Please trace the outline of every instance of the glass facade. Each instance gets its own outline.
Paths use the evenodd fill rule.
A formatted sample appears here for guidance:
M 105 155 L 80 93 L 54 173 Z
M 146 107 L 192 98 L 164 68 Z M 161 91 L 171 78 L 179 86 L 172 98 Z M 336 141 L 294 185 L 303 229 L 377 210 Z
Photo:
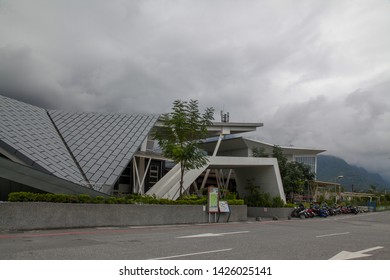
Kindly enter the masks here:
M 295 156 L 294 159 L 295 161 L 309 166 L 310 167 L 312 172 L 315 173 L 316 173 L 316 156 Z

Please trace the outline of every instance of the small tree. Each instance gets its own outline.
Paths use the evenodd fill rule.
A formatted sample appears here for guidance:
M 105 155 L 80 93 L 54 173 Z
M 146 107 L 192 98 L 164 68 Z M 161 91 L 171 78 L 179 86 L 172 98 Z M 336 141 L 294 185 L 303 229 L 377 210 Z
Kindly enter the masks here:
M 286 183 L 286 187 L 285 187 L 288 192 L 298 193 L 299 194 L 303 194 L 304 192 L 304 184 L 308 181 L 314 180 L 315 176 L 313 172 L 312 173 L 309 166 L 302 163 L 296 162 L 288 162 L 286 166 L 287 167 L 286 174 L 284 178 L 281 179 Z
M 276 145 L 273 148 L 273 150 L 272 157 L 276 158 L 278 162 L 280 173 L 282 180 L 286 176 L 287 170 L 287 158 L 283 155 L 283 151 L 282 148 Z M 284 182 L 283 183 L 284 185 Z
M 253 147 L 252 149 L 252 153 L 253 157 L 263 157 L 267 158 L 268 156 L 269 155 L 265 152 L 265 148 L 263 147 L 259 148 L 257 147 Z
M 208 163 L 206 155 L 199 147 L 199 140 L 207 138 L 207 127 L 212 125 L 214 110 L 212 107 L 206 108 L 203 114 L 199 113 L 198 101 L 195 100 L 185 101 L 178 100 L 174 101 L 171 113 L 164 114 L 161 119 L 163 123 L 163 126 L 154 130 L 153 135 L 161 148 L 164 156 L 171 159 L 181 167 L 180 188 L 180 197 L 183 193 L 183 182 L 185 170 L 200 168 Z

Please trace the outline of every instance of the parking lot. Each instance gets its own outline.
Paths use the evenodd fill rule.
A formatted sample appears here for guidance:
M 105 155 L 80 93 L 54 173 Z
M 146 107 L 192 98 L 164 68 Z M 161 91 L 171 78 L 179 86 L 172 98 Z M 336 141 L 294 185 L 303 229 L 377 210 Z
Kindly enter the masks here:
M 390 259 L 390 212 L 376 212 L 354 215 L 346 215 L 324 218 L 281 220 L 276 221 L 268 220 L 231 223 L 184 225 L 151 226 L 143 227 L 97 228 L 48 230 L 21 232 L 0 232 L 0 259 L 7 260 L 32 259 L 44 260 L 57 259 L 62 260 L 85 259 L 89 260 L 130 259 L 138 260 L 155 259 L 182 259 L 186 260 L 197 259 L 208 259 L 243 260 L 247 259 L 266 260 L 318 260 L 339 259 L 379 259 L 386 260 Z

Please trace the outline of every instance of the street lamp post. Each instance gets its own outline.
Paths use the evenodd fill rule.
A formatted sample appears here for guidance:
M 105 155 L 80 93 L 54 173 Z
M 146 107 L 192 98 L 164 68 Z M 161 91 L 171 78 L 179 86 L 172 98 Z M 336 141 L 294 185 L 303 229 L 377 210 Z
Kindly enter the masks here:
M 340 175 L 336 177 L 335 182 L 335 203 L 337 203 L 337 180 L 339 180 L 343 178 L 345 176 L 342 175 Z

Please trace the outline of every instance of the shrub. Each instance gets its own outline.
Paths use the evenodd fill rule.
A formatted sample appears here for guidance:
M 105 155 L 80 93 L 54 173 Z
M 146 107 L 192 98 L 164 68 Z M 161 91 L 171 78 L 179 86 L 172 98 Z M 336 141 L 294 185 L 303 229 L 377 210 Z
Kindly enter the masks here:
M 237 198 L 237 193 L 231 192 L 227 192 L 225 196 L 225 199 L 228 200 L 236 200 Z
M 195 201 L 200 199 L 201 198 L 196 195 L 184 195 L 186 196 L 182 196 L 177 200 L 186 200 Z
M 284 202 L 281 198 L 276 196 L 277 197 L 273 197 L 272 200 L 272 207 L 279 208 L 284 207 L 285 203 Z
M 161 198 L 160 200 L 160 204 L 168 205 L 172 205 L 175 204 L 175 201 L 164 198 Z
M 77 196 L 75 195 L 70 195 L 68 199 L 68 202 L 71 203 L 78 203 L 79 201 Z
M 105 202 L 105 198 L 102 196 L 97 196 L 93 198 L 91 202 L 93 203 L 100 204 L 104 203 Z
M 227 200 L 229 205 L 244 205 L 245 203 L 246 202 L 242 199 L 229 199 Z
M 49 199 L 50 199 L 50 202 L 64 203 L 68 203 L 69 201 L 70 196 L 69 195 L 61 194 L 52 194 Z M 47 197 L 46 193 L 45 196 Z
M 160 204 L 159 200 L 154 196 L 142 195 L 141 195 L 137 197 L 139 198 L 135 198 L 135 203 L 144 204 Z
M 79 193 L 78 198 L 79 203 L 88 203 L 92 202 L 92 198 L 89 195 L 85 194 L 80 194 Z
M 133 204 L 136 202 L 132 199 L 126 199 L 126 204 Z
M 282 207 L 290 208 L 294 208 L 298 205 L 292 203 L 288 203 L 286 204 Z
M 114 197 L 108 197 L 110 198 L 106 198 L 104 201 L 105 204 L 115 204 L 117 203 L 117 199 Z
M 273 197 L 268 193 L 261 191 L 261 187 L 255 185 L 254 179 L 252 179 L 247 181 L 247 185 L 246 189 L 249 190 L 250 194 L 246 197 L 244 199 L 246 204 L 251 207 L 283 207 L 284 205 L 284 201 L 279 197 Z
M 176 205 L 207 205 L 207 197 L 199 197 L 195 195 L 184 196 L 177 200 L 172 200 L 164 198 L 159 199 L 154 196 L 131 194 L 121 198 L 111 197 L 107 198 L 100 196 L 92 197 L 86 194 L 72 195 L 43 193 L 45 194 L 24 192 L 16 192 L 14 193 L 10 193 L 8 197 L 8 201 L 13 202 L 33 202 L 37 201 L 44 202 L 71 203 L 81 203 L 114 204 L 153 204 Z M 246 203 L 241 199 L 237 199 L 235 194 L 228 197 L 232 197 L 234 199 L 227 199 L 229 205 L 243 205 Z
M 8 201 L 13 202 L 25 202 L 32 201 L 30 193 L 24 192 L 17 192 L 15 193 L 10 193 L 8 196 Z
M 51 202 L 55 199 L 53 199 L 54 194 L 49 194 L 49 193 L 47 194 L 35 194 L 35 201 L 50 202 Z M 32 195 L 31 192 L 30 195 Z
M 143 196 L 139 194 L 129 194 L 125 196 L 125 199 L 128 200 L 134 200 L 134 201 L 140 198 L 141 197 Z
M 190 195 L 192 196 L 186 196 L 182 197 L 177 200 L 176 200 L 174 204 L 178 205 L 182 204 L 187 205 L 202 205 L 207 203 L 207 197 L 199 197 L 195 195 Z
M 260 192 L 259 193 L 253 194 L 244 198 L 245 202 L 248 206 L 255 207 L 271 207 L 272 205 L 271 198 L 270 200 L 270 196 L 268 193 L 264 193 Z
M 126 199 L 123 197 L 119 198 L 117 198 L 116 201 L 117 204 L 126 204 Z

